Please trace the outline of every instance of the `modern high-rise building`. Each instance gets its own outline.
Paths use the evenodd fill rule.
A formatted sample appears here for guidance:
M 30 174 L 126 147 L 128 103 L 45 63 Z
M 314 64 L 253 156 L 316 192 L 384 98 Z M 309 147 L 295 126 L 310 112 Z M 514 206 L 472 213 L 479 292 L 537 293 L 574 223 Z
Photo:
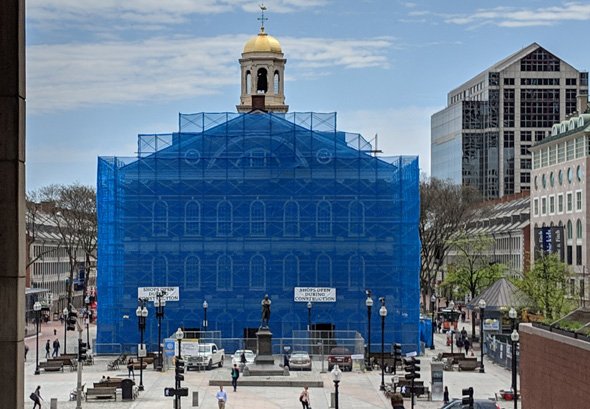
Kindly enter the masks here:
M 579 71 L 534 42 L 492 66 L 448 93 L 447 107 L 433 115 L 431 119 L 431 176 L 442 179 L 450 179 L 455 182 L 476 187 L 485 198 L 494 198 L 530 189 L 532 157 L 529 148 L 547 135 L 554 123 L 560 122 L 576 111 L 577 97 L 588 93 L 588 73 Z

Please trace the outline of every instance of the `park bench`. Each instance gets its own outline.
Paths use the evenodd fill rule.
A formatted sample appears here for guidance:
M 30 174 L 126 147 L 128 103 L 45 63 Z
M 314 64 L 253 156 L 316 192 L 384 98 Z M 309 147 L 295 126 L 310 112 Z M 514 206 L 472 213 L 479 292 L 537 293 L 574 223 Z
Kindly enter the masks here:
M 479 365 L 477 358 L 473 357 L 466 357 L 466 358 L 458 360 L 458 365 L 459 371 L 474 371 Z
M 48 361 L 44 362 L 40 362 L 39 364 L 39 368 L 45 370 L 46 372 L 51 371 L 59 371 L 63 372 L 63 361 Z
M 451 360 L 453 364 L 457 363 L 459 359 L 463 359 L 465 358 L 465 354 L 461 352 L 462 353 L 456 353 L 444 352 L 438 354 L 438 360 L 441 361 L 444 359 Z
M 106 387 L 110 387 L 121 388 L 121 382 L 122 382 L 124 378 L 107 378 L 109 379 L 105 379 L 98 382 L 94 382 L 93 384 L 94 388 Z
M 63 366 L 67 366 L 69 367 L 71 371 L 73 371 L 77 369 L 77 364 L 78 364 L 76 355 L 72 357 L 69 355 L 63 355 L 61 356 L 47 359 L 48 362 L 62 362 Z
M 117 388 L 113 387 L 100 387 L 98 388 L 88 388 L 86 392 L 86 402 L 90 399 L 100 400 L 113 399 L 116 401 L 116 392 Z
M 134 361 L 133 365 L 133 369 L 135 370 L 139 370 L 141 366 L 141 363 L 138 361 Z M 143 369 L 146 369 L 148 365 L 144 359 L 143 365 Z M 153 363 L 153 360 L 152 361 Z

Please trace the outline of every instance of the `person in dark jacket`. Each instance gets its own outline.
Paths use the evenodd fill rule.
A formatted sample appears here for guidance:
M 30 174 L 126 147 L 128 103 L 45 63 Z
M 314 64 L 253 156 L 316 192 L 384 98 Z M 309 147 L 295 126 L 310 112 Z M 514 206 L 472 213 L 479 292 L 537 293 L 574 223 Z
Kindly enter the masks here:
M 394 393 L 391 397 L 391 404 L 393 409 L 405 409 L 404 407 L 404 403 L 402 395 L 398 393 Z
M 443 399 L 445 404 L 448 403 L 449 403 L 449 393 L 448 388 L 446 385 L 444 389 Z

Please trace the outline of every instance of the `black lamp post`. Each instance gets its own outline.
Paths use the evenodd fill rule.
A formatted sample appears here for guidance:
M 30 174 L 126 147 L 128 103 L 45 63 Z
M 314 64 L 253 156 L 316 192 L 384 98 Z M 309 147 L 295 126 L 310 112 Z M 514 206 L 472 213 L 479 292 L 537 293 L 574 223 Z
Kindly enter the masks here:
M 307 329 L 308 333 L 311 329 L 311 315 L 312 305 L 311 301 L 308 301 L 307 306 L 308 318 Z
M 182 340 L 184 337 L 184 333 L 180 327 L 176 331 L 175 335 L 176 339 L 178 342 L 178 351 L 177 362 L 182 361 L 181 348 L 181 344 Z M 176 402 L 175 409 L 181 409 L 181 401 L 180 396 L 177 395 L 179 394 L 175 394 L 175 400 Z M 177 372 L 175 379 L 175 390 L 179 390 L 181 385 L 178 377 L 178 373 Z M 204 305 L 205 312 L 207 307 L 205 306 L 206 302 L 205 300 Z
M 434 342 L 434 334 L 436 326 L 435 321 L 435 311 L 436 295 L 433 293 L 431 297 L 431 313 L 432 311 L 431 325 L 432 329 L 431 330 L 431 344 L 430 349 L 433 350 L 435 349 Z
M 371 290 L 366 290 L 367 297 L 365 302 L 367 309 L 367 360 L 368 364 L 367 369 L 372 371 L 371 358 L 371 312 L 373 304 L 373 300 L 371 297 Z
M 515 309 L 511 308 L 509 312 L 509 317 L 511 321 L 512 325 L 511 342 L 512 340 L 512 388 L 514 395 L 513 399 L 514 401 L 514 409 L 517 409 L 517 355 L 516 357 L 517 349 L 517 344 L 519 340 L 519 334 L 516 328 L 516 323 L 517 313 Z
M 380 308 L 379 313 L 381 317 L 381 381 L 380 390 L 385 391 L 384 375 L 384 371 L 385 367 L 384 362 L 384 343 L 385 323 L 385 319 L 387 315 L 387 310 L 385 306 L 385 297 L 380 297 L 379 299 L 381 303 L 381 307 Z
M 334 384 L 335 390 L 335 409 L 339 409 L 339 384 L 341 377 L 342 372 L 339 367 L 339 365 L 335 365 L 331 373 Z
M 86 296 L 84 300 L 86 308 L 86 320 L 87 340 L 87 349 L 91 349 L 89 332 L 90 312 L 90 297 Z
M 39 342 L 40 322 L 40 318 L 41 304 L 37 301 L 33 304 L 33 309 L 35 313 L 36 321 L 36 368 L 34 373 L 35 375 L 39 375 L 40 374 L 39 365 Z
M 484 324 L 485 311 L 486 303 L 484 299 L 479 300 L 480 316 L 480 337 L 481 359 L 480 368 L 479 373 L 483 373 L 485 372 L 484 365 L 484 329 L 483 322 Z
M 167 300 L 161 298 L 167 293 L 165 291 L 159 290 L 156 294 L 156 299 L 154 302 L 156 309 L 156 315 L 158 322 L 158 364 L 157 369 L 162 372 L 163 366 L 163 353 L 161 339 L 161 323 L 164 316 L 164 308 Z
M 454 345 L 454 308 L 455 304 L 454 301 L 451 300 L 450 304 L 449 302 L 449 308 L 451 309 L 451 313 L 450 315 L 451 319 L 450 328 L 449 330 L 451 334 L 451 353 L 453 353 Z
M 145 354 L 144 336 L 144 332 L 146 324 L 146 319 L 148 315 L 148 311 L 144 304 L 145 304 L 145 300 L 140 298 L 140 304 L 136 311 L 136 315 L 138 318 L 138 323 L 140 334 L 140 348 L 138 351 L 140 362 L 140 384 L 138 388 L 139 391 L 144 391 L 142 373 L 143 375 L 143 358 Z
M 207 332 L 208 325 L 207 316 L 208 302 L 205 300 L 203 303 L 204 316 L 203 323 L 203 328 L 204 332 Z
M 64 350 L 63 354 L 66 354 L 67 352 L 67 323 L 69 312 L 68 308 L 67 307 L 63 309 L 64 325 Z

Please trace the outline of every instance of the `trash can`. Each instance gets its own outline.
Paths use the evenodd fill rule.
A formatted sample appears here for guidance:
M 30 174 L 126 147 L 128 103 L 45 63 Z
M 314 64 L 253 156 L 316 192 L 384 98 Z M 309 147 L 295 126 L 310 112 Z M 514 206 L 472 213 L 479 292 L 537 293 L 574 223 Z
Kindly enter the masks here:
M 134 382 L 130 379 L 123 379 L 121 382 L 122 396 L 122 400 L 133 400 L 133 388 Z
M 51 398 L 50 403 L 50 409 L 58 409 L 58 402 L 57 398 Z

